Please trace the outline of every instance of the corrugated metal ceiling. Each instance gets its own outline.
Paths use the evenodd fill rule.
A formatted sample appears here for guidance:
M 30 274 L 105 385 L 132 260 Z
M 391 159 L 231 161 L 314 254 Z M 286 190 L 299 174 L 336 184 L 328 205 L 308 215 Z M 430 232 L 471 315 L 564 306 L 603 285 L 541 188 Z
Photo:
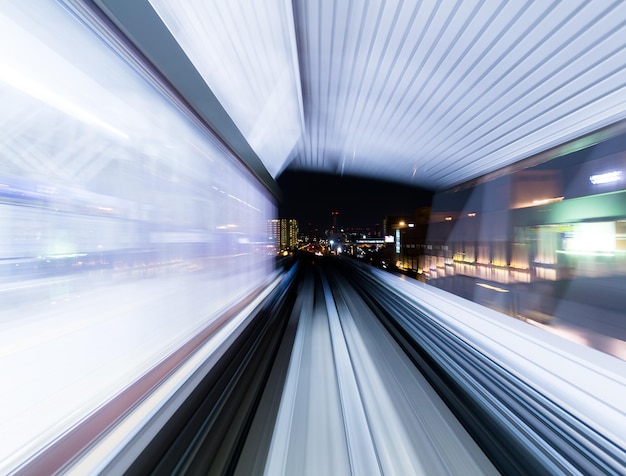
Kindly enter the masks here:
M 226 0 L 212 2 L 151 0 L 152 5 L 230 114 L 267 167 L 274 176 L 286 167 L 389 179 L 435 189 L 446 188 L 513 163 L 626 118 L 626 2 L 602 0 L 532 1 L 340 0 L 273 0 L 252 6 L 249 2 Z M 272 17 L 272 29 L 265 28 Z

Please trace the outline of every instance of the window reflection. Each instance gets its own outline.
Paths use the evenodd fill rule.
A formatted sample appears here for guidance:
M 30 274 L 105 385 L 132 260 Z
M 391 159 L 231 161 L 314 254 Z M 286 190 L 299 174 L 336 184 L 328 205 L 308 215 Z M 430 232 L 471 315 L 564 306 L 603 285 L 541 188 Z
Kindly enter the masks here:
M 626 286 L 626 136 L 621 135 L 539 165 L 463 189 L 440 193 L 435 196 L 420 277 L 432 284 L 502 312 L 620 357 L 626 360 L 626 317 L 622 300 Z

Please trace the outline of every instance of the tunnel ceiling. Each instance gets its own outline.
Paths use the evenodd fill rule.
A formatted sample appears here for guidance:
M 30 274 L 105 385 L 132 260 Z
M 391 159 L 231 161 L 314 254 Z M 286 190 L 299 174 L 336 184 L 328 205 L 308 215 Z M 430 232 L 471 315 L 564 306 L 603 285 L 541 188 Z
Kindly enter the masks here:
M 185 0 L 151 0 L 149 2 L 273 177 L 286 168 L 383 178 L 433 189 L 445 188 L 482 175 L 626 118 L 626 1 L 532 1 L 342 0 L 266 0 L 262 2 Z

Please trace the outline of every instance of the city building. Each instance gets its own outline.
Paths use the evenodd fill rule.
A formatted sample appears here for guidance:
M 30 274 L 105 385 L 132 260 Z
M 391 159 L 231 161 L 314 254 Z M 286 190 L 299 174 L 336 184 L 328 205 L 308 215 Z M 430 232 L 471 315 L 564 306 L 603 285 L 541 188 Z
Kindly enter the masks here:
M 384 218 L 384 234 L 387 243 L 393 243 L 394 247 L 395 257 L 394 263 L 396 267 L 403 271 L 420 274 L 420 270 L 423 266 L 423 257 L 431 211 L 430 207 L 420 207 L 414 211 L 413 216 L 389 216 Z
M 280 219 L 280 251 L 292 251 L 296 249 L 298 244 L 298 235 L 299 231 L 298 224 L 297 220 L 293 219 Z
M 272 219 L 268 221 L 268 240 L 275 253 L 278 252 L 281 242 L 281 219 Z

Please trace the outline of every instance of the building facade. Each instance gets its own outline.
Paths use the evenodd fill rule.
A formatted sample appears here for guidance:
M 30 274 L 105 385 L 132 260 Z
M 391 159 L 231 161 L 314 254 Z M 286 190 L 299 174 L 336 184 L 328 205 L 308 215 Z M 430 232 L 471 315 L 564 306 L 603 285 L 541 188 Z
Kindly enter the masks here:
M 294 251 L 297 247 L 298 241 L 298 237 L 299 229 L 297 220 L 293 219 L 286 219 L 282 218 L 284 219 L 280 219 L 280 251 Z

